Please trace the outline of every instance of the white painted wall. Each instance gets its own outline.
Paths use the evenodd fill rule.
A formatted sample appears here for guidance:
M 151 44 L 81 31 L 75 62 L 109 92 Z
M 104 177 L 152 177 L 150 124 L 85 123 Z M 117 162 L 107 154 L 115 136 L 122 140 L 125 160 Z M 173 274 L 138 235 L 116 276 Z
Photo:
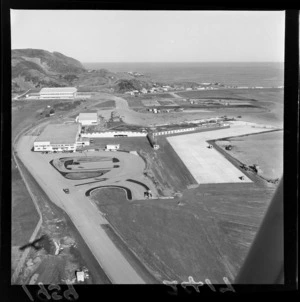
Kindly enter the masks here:
M 147 132 L 140 132 L 122 131 L 116 131 L 114 132 L 101 132 L 87 133 L 83 133 L 82 132 L 81 137 L 95 138 L 100 137 L 113 137 L 116 135 L 126 135 L 129 137 L 143 137 L 147 136 Z
M 210 123 L 209 125 L 209 123 L 198 127 L 185 128 L 181 129 L 168 130 L 162 131 L 161 131 L 153 133 L 154 136 L 164 135 L 180 133 L 186 132 L 190 132 L 199 130 L 213 128 L 217 126 L 217 125 L 215 122 L 214 124 Z M 227 127 L 230 125 L 228 124 L 223 124 L 219 127 Z
M 78 121 L 82 126 L 97 125 L 98 123 L 98 121 L 96 120 L 80 120 L 78 117 Z
M 34 151 L 64 151 L 62 150 L 72 151 L 76 150 L 76 144 L 68 144 L 66 145 L 62 144 L 59 147 L 54 145 L 51 145 L 50 142 L 34 142 Z

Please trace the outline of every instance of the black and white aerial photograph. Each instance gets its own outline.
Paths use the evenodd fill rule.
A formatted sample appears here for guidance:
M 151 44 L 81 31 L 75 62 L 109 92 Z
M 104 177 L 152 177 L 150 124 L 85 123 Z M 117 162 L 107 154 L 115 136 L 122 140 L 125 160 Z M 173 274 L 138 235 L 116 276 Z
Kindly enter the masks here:
M 11 285 L 21 285 L 30 299 L 29 285 L 65 284 L 70 287 L 78 285 L 135 284 L 160 284 L 171 290 L 178 288 L 198 292 L 205 287 L 212 292 L 219 291 L 214 285 L 222 285 L 222 292 L 234 291 L 234 284 L 284 284 L 283 267 L 283 218 L 281 185 L 283 174 L 285 24 L 285 11 L 201 10 L 117 10 L 10 9 L 11 51 L 11 135 L 12 139 L 11 174 Z

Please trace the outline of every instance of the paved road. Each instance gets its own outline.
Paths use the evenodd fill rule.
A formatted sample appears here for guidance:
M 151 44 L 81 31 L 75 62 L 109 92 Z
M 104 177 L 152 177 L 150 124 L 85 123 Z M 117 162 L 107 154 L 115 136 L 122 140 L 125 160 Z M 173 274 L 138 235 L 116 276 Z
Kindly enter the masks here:
M 72 187 L 83 192 L 83 194 L 88 190 L 95 187 L 100 186 L 113 185 L 126 187 L 132 191 L 132 199 L 139 200 L 144 199 L 145 188 L 141 185 L 126 180 L 132 179 L 142 183 L 149 187 L 152 192 L 153 198 L 158 198 L 158 193 L 156 188 L 151 180 L 143 175 L 145 167 L 145 162 L 138 155 L 122 152 L 112 152 L 100 151 L 98 152 L 84 152 L 82 153 L 76 152 L 68 156 L 72 158 L 81 157 L 92 157 L 118 158 L 119 162 L 114 163 L 119 167 L 113 168 L 102 176 L 86 179 L 72 180 L 64 178 L 64 181 L 68 183 L 67 188 Z M 60 154 L 41 154 L 37 153 L 36 156 L 47 163 L 52 159 L 57 159 L 63 156 Z M 58 168 L 61 172 L 69 173 L 73 171 L 65 169 L 63 165 Z M 110 164 L 111 160 L 103 162 Z M 92 162 L 95 167 L 97 162 Z M 91 170 L 85 169 L 83 171 L 89 171 Z M 83 172 L 82 168 L 80 171 Z
M 121 253 L 110 239 L 102 228 L 100 224 L 108 224 L 107 220 L 103 217 L 94 204 L 84 195 L 84 191 L 70 188 L 70 194 L 65 194 L 62 189 L 70 184 L 70 183 L 54 169 L 51 166 L 48 162 L 42 159 L 42 155 L 29 151 L 36 137 L 34 136 L 23 136 L 18 142 L 16 148 L 18 155 L 21 160 L 31 173 L 51 200 L 58 206 L 65 210 L 77 228 L 90 249 L 101 266 L 112 282 L 116 284 L 142 284 L 147 283 L 139 275 Z

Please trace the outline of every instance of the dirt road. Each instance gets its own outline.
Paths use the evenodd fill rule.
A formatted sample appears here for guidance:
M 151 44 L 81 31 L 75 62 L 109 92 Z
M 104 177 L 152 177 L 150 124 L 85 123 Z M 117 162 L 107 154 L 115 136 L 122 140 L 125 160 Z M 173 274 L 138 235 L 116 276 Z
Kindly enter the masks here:
M 85 195 L 83 191 L 70 189 L 70 194 L 65 194 L 62 189 L 69 186 L 70 182 L 61 175 L 45 160 L 41 160 L 42 155 L 29 151 L 36 136 L 23 136 L 19 141 L 16 148 L 19 157 L 45 192 L 53 202 L 67 213 L 82 236 L 95 257 L 112 282 L 118 284 L 142 284 L 146 283 L 133 268 L 129 262 L 124 257 L 107 235 L 100 225 L 109 223 L 101 214 L 93 203 Z

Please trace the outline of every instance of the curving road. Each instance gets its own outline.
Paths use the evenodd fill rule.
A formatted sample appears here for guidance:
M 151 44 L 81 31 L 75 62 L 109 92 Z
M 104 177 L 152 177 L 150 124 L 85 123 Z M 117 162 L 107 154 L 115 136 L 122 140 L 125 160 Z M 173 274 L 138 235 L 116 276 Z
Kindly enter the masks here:
M 136 271 L 114 244 L 101 226 L 103 224 L 108 224 L 107 220 L 103 217 L 101 213 L 97 208 L 85 194 L 86 189 L 83 190 L 76 187 L 70 187 L 71 181 L 66 179 L 55 170 L 49 163 L 49 159 L 39 153 L 33 152 L 30 150 L 36 136 L 22 136 L 16 146 L 16 150 L 21 160 L 45 192 L 54 203 L 65 211 L 72 220 L 95 257 L 111 281 L 116 284 L 145 284 L 146 282 Z M 62 189 L 66 187 L 70 188 L 70 194 L 65 194 Z
M 68 156 L 69 158 L 84 157 L 103 157 L 118 158 L 119 162 L 115 163 L 118 167 L 113 168 L 111 165 L 112 161 L 96 162 L 86 164 L 87 169 L 81 170 L 79 171 L 83 172 L 93 171 L 88 168 L 90 164 L 96 165 L 100 167 L 103 164 L 111 170 L 103 175 L 98 177 L 94 177 L 86 179 L 64 179 L 68 183 L 67 187 L 77 187 L 77 190 L 84 192 L 94 187 L 110 185 L 122 186 L 126 187 L 131 191 L 133 199 L 140 200 L 144 199 L 145 188 L 137 183 L 127 181 L 129 178 L 142 183 L 149 187 L 152 192 L 153 198 L 157 198 L 158 194 L 157 189 L 150 179 L 144 176 L 143 173 L 145 169 L 145 163 L 142 158 L 137 155 L 123 152 L 111 152 L 101 151 L 97 152 L 88 152 L 80 153 L 76 152 Z M 35 154 L 42 160 L 49 162 L 53 159 L 57 159 L 62 157 L 62 154 Z M 63 165 L 58 168 L 61 172 L 68 173 L 76 171 L 79 169 L 73 170 L 67 170 Z

